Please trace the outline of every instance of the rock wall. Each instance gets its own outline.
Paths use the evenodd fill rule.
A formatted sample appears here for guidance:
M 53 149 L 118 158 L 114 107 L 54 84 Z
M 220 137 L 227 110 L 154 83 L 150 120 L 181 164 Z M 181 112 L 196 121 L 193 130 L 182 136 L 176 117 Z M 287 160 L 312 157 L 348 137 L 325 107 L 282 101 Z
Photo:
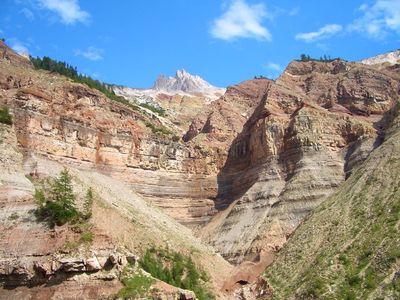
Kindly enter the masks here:
M 218 153 L 214 154 L 207 151 L 195 143 L 188 144 L 172 139 L 172 135 L 154 134 L 148 124 L 158 127 L 164 126 L 158 119 L 141 113 L 106 98 L 102 94 L 83 85 L 70 82 L 64 77 L 42 71 L 34 71 L 25 58 L 21 58 L 3 45 L 1 49 L 8 53 L 0 61 L 0 105 L 7 105 L 14 116 L 14 123 L 19 144 L 28 152 L 37 153 L 73 166 L 85 169 L 94 169 L 125 182 L 135 191 L 146 197 L 183 223 L 190 225 L 204 224 L 214 212 L 213 199 L 217 192 L 216 174 L 218 165 L 222 165 Z M 24 65 L 18 60 L 24 59 Z
M 293 62 L 269 89 L 238 137 L 232 143 L 227 161 L 218 175 L 218 194 L 215 206 L 221 211 L 203 230 L 201 234 L 210 243 L 226 258 L 238 264 L 244 260 L 259 260 L 261 250 L 269 255 L 281 248 L 289 236 L 309 212 L 317 206 L 343 182 L 351 169 L 359 164 L 380 141 L 378 121 L 399 97 L 399 83 L 393 74 L 354 63 L 348 63 L 338 60 L 330 63 L 314 62 Z

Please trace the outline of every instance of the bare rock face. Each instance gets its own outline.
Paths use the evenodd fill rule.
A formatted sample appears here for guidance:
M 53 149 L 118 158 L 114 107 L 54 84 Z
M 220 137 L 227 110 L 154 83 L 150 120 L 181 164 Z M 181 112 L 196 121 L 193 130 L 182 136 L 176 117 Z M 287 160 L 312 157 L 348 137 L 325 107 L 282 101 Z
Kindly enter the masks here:
M 241 133 L 232 143 L 226 163 L 218 175 L 218 195 L 216 201 L 216 208 L 222 211 L 203 229 L 202 234 L 224 257 L 238 264 L 244 260 L 256 260 L 261 250 L 272 254 L 284 244 L 289 236 L 307 214 L 329 195 L 345 180 L 346 174 L 359 164 L 380 141 L 378 122 L 384 113 L 392 107 L 399 97 L 399 82 L 394 74 L 358 64 L 338 60 L 330 63 L 312 62 L 292 62 L 281 76 L 269 87 L 262 100 L 245 124 Z
M 224 159 L 220 160 L 224 163 L 226 159 L 230 145 L 238 134 L 242 131 L 243 126 L 251 115 L 270 85 L 272 81 L 265 79 L 256 79 L 243 82 L 234 86 L 228 87 L 224 96 L 213 102 L 196 116 L 190 125 L 189 129 L 183 137 L 183 140 L 187 142 L 192 141 L 200 141 L 202 145 L 206 145 L 210 148 L 218 150 Z M 221 168 L 222 164 L 217 167 Z

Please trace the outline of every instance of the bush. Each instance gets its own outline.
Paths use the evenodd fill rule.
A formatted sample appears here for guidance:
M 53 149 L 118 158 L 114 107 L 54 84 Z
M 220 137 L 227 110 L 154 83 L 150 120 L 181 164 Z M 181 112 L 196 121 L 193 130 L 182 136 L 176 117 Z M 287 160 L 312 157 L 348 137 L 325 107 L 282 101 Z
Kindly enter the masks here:
M 6 107 L 2 108 L 0 108 L 0 123 L 6 124 L 8 125 L 12 125 L 12 117 L 9 112 L 9 109 Z
M 51 226 L 58 225 L 60 226 L 68 222 L 75 220 L 80 216 L 75 206 L 75 196 L 73 192 L 71 181 L 71 177 L 65 168 L 60 174 L 58 178 L 53 179 L 49 181 L 49 186 L 42 189 L 36 189 L 34 197 L 36 200 L 39 207 L 36 209 L 36 214 L 40 219 L 48 221 Z
M 122 282 L 124 286 L 118 293 L 117 295 L 119 298 L 128 299 L 136 299 L 136 298 L 145 296 L 149 290 L 152 283 L 153 283 L 153 279 L 145 276 L 141 274 L 138 274 L 132 277 L 128 277 L 126 276 L 122 278 Z
M 154 277 L 177 287 L 190 290 L 194 292 L 199 300 L 210 299 L 214 299 L 214 296 L 209 291 L 204 288 L 203 282 L 208 281 L 208 277 L 206 273 L 196 267 L 190 256 L 185 256 L 177 252 L 152 248 L 147 250 L 144 256 L 139 262 L 140 266 Z
M 81 235 L 81 240 L 84 242 L 89 242 L 89 243 L 93 241 L 94 239 L 94 234 L 91 232 L 86 232 Z

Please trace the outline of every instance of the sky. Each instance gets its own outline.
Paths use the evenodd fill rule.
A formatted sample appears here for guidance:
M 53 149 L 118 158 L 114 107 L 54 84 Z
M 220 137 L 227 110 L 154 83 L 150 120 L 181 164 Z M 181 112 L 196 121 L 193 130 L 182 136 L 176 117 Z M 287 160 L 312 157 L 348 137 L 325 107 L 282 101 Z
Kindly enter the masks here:
M 151 87 L 159 74 L 173 76 L 178 69 L 184 69 L 193 74 L 199 75 L 216 86 L 225 87 L 261 75 L 274 79 L 282 72 L 291 60 L 299 58 L 302 53 L 318 58 L 324 55 L 355 61 L 400 48 L 400 0 L 310 0 L 304 1 L 290 0 L 151 0 L 116 1 L 102 0 L 0 0 L 0 38 L 5 38 L 7 44 L 19 53 L 28 53 L 33 56 L 48 56 L 77 67 L 80 72 L 105 82 L 140 88 Z

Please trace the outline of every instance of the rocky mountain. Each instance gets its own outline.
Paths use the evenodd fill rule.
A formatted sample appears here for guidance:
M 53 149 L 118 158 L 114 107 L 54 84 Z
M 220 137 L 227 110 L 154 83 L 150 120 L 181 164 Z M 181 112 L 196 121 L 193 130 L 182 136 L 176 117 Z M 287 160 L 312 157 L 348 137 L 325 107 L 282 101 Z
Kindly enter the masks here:
M 269 84 L 265 93 L 252 114 L 244 124 L 243 129 L 231 144 L 226 162 L 218 174 L 218 193 L 215 203 L 219 213 L 202 230 L 202 236 L 228 260 L 237 264 L 249 260 L 259 261 L 266 266 L 273 260 L 274 255 L 286 242 L 288 238 L 308 213 L 321 203 L 340 186 L 355 167 L 380 143 L 381 135 L 379 120 L 398 100 L 399 96 L 398 74 L 359 64 L 337 60 L 332 62 L 292 62 L 276 81 Z
M 3 232 L 0 236 L 0 298 L 106 298 L 118 292 L 127 282 L 124 278 L 132 264 L 142 273 L 137 260 L 154 247 L 172 249 L 192 257 L 193 262 L 208 274 L 209 282 L 205 283 L 219 299 L 227 299 L 306 298 L 307 287 L 321 284 L 316 270 L 324 270 L 326 276 L 318 295 L 337 296 L 341 288 L 347 288 L 345 277 L 358 276 L 350 290 L 360 297 L 365 295 L 354 286 L 366 287 L 367 266 L 355 275 L 358 264 L 392 252 L 398 226 L 391 211 L 397 211 L 395 159 L 398 124 L 397 110 L 400 93 L 400 71 L 398 64 L 367 64 L 341 61 L 292 61 L 277 80 L 259 79 L 245 81 L 214 93 L 213 98 L 207 98 L 210 85 L 198 77 L 179 70 L 175 78 L 160 77 L 153 89 L 141 90 L 113 86 L 115 93 L 126 98 L 108 98 L 101 92 L 57 74 L 35 69 L 27 58 L 17 55 L 0 41 L 0 107 L 8 107 L 14 123 L 0 126 L 0 162 L 3 172 L 0 176 L 0 228 Z M 94 193 L 93 214 L 90 222 L 80 226 L 66 225 L 50 228 L 35 216 L 35 189 L 65 168 L 70 172 L 80 208 L 84 206 L 85 193 L 90 187 Z M 193 299 L 192 292 L 178 289 L 159 279 L 153 278 L 153 299 Z M 389 286 L 396 283 L 397 258 L 379 265 L 379 279 Z M 393 290 L 376 283 L 370 295 L 377 295 L 381 289 L 393 296 Z M 371 245 L 359 236 L 359 230 L 371 231 Z M 374 249 L 364 258 L 354 256 L 369 245 Z M 343 259 L 336 258 L 338 253 L 354 242 Z M 342 260 L 348 262 L 348 269 L 337 264 Z M 383 193 L 378 197 L 366 196 L 376 194 L 380 187 Z M 341 279 L 333 277 L 337 269 Z M 369 228 L 380 223 L 380 229 Z
M 385 136 L 384 141 L 339 188 L 318 207 L 293 234 L 288 243 L 278 255 L 275 261 L 266 271 L 265 276 L 274 290 L 274 299 L 398 299 L 400 295 L 400 236 L 399 232 L 400 216 L 400 199 L 398 190 L 400 174 L 400 155 L 399 106 L 398 102 L 384 119 Z
M 160 75 L 155 82 L 153 89 L 158 91 L 162 91 L 172 93 L 176 93 L 183 92 L 191 94 L 197 93 L 210 94 L 220 93 L 224 90 L 222 88 L 218 88 L 213 86 L 197 75 L 191 75 L 183 69 L 177 71 L 175 77 L 167 77 L 163 75 Z
M 10 108 L 14 125 L 1 125 L 0 132 L 1 170 L 0 201 L 2 209 L 0 218 L 1 238 L 0 267 L 1 299 L 14 299 L 27 297 L 72 299 L 107 298 L 122 288 L 121 282 L 127 262 L 141 256 L 150 247 L 167 247 L 183 253 L 197 253 L 192 259 L 213 278 L 210 282 L 221 286 L 214 289 L 218 294 L 224 281 L 222 273 L 229 272 L 231 266 L 194 236 L 192 232 L 154 206 L 152 197 L 160 201 L 168 212 L 183 223 L 199 223 L 207 221 L 214 210 L 211 198 L 216 193 L 215 164 L 212 157 L 207 157 L 196 144 L 187 145 L 171 139 L 172 134 L 156 119 L 142 111 L 109 99 L 101 93 L 82 84 L 74 83 L 62 76 L 44 71 L 34 70 L 29 60 L 16 54 L 0 41 L 0 106 Z M 56 176 L 63 168 L 67 168 L 73 179 L 74 188 L 78 193 L 78 203 L 81 207 L 85 191 L 91 187 L 94 195 L 93 216 L 90 222 L 82 227 L 66 226 L 51 228 L 36 219 L 34 211 L 37 205 L 33 196 L 37 185 L 47 178 Z M 165 292 L 163 297 L 186 297 L 177 289 L 168 285 L 161 285 L 154 288 Z M 82 240 L 89 233 L 89 242 Z
M 396 51 L 389 52 L 362 60 L 360 62 L 364 64 L 371 65 L 376 65 L 380 64 L 393 65 L 400 63 L 400 50 L 396 50 Z
M 217 99 L 224 94 L 225 90 L 224 88 L 219 88 L 212 85 L 197 75 L 190 74 L 183 69 L 181 70 L 177 70 L 175 77 L 168 77 L 161 74 L 156 80 L 153 87 L 149 89 L 138 89 L 121 86 L 112 86 L 115 92 L 129 100 L 139 103 L 144 103 L 154 105 L 158 107 L 163 107 L 163 99 L 166 96 L 182 95 L 191 100 L 194 98 L 201 98 L 203 102 L 209 102 Z

